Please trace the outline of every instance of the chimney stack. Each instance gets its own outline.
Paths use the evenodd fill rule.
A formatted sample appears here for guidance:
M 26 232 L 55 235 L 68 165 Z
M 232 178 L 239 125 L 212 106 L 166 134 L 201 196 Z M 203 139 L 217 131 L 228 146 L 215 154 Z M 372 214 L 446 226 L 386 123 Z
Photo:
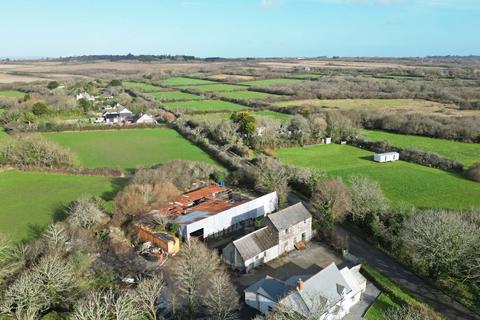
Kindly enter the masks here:
M 296 287 L 297 291 L 301 291 L 303 290 L 305 286 L 304 282 L 300 279 L 297 281 L 297 285 Z

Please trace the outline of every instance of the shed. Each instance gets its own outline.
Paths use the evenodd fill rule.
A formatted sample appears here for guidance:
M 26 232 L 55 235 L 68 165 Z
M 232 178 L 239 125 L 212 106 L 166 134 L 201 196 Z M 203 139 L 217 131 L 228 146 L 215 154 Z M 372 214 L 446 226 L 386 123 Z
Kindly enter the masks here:
M 137 225 L 138 238 L 143 241 L 150 241 L 154 245 L 161 248 L 169 254 L 174 255 L 179 252 L 180 247 L 180 243 L 179 239 L 175 236 L 167 232 L 163 231 L 155 231 L 145 226 L 141 225 Z
M 374 156 L 374 161 L 383 163 L 386 162 L 391 162 L 399 160 L 399 153 L 397 152 L 389 152 L 385 153 L 375 153 Z

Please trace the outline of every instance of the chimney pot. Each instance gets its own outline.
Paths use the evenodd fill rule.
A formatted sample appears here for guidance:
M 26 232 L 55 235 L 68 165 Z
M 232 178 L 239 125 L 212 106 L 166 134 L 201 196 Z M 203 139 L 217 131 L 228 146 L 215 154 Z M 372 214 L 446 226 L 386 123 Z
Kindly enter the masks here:
M 303 290 L 305 286 L 304 282 L 300 279 L 297 281 L 297 285 L 296 287 L 297 291 L 299 291 Z

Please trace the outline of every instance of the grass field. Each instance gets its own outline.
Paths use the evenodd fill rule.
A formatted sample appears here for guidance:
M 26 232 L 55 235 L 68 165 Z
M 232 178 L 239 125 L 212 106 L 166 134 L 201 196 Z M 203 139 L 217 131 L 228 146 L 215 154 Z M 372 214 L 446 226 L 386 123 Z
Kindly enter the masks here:
M 157 128 L 155 129 L 139 129 L 119 130 L 97 131 L 50 133 L 44 133 L 48 138 L 69 149 L 76 153 L 81 166 L 92 168 L 105 167 L 135 168 L 140 166 L 162 164 L 172 160 L 179 159 L 201 161 L 209 163 L 216 163 L 209 156 L 200 149 L 182 137 L 175 130 L 164 128 Z
M 163 88 L 146 83 L 134 82 L 129 82 L 127 81 L 122 83 L 123 87 L 134 90 L 138 90 L 148 92 L 152 92 L 164 90 Z
M 374 141 L 387 141 L 392 145 L 404 148 L 413 148 L 437 153 L 450 159 L 460 161 L 467 167 L 476 162 L 480 162 L 480 144 L 475 144 L 465 143 L 441 139 L 410 135 L 406 135 L 386 132 L 381 131 L 363 130 L 362 134 L 367 140 Z
M 197 95 L 186 93 L 179 91 L 165 91 L 163 92 L 155 92 L 148 94 L 158 100 L 163 101 L 188 100 L 198 100 L 202 99 L 202 97 Z
M 41 173 L 12 171 L 0 172 L 0 232 L 7 234 L 15 241 L 25 240 L 34 236 L 36 230 L 42 229 L 52 221 L 56 213 L 65 205 L 82 195 L 90 195 L 101 196 L 106 200 L 111 200 L 115 186 L 108 178 L 95 176 L 79 176 Z
M 248 89 L 246 88 L 248 87 L 238 85 L 226 84 L 217 83 L 217 84 L 198 85 L 194 86 L 184 86 L 179 88 L 183 88 L 188 89 L 199 91 L 206 92 L 219 92 L 236 91 L 240 91 Z
M 234 91 L 232 92 L 223 92 L 222 91 L 221 96 L 232 99 L 253 100 L 263 100 L 269 98 L 282 98 L 282 96 L 278 95 L 260 92 L 252 91 Z
M 249 107 L 233 103 L 227 102 L 220 100 L 202 100 L 198 101 L 175 102 L 165 103 L 165 105 L 172 109 L 179 108 L 194 111 L 238 111 L 242 110 L 251 109 Z
M 181 86 L 196 85 L 200 85 L 204 84 L 215 83 L 214 82 L 206 80 L 198 79 L 183 77 L 173 77 L 168 79 L 156 82 L 157 84 L 165 86 Z
M 23 97 L 25 94 L 26 93 L 14 90 L 0 90 L 0 96 L 5 97 Z
M 238 75 L 220 74 L 216 74 L 214 75 L 208 76 L 208 78 L 214 80 L 219 81 L 226 80 L 235 82 L 240 81 L 250 81 L 256 79 L 252 76 L 242 75 Z
M 279 158 L 285 163 L 295 165 L 322 169 L 332 176 L 340 176 L 346 181 L 353 175 L 363 175 L 379 182 L 386 195 L 394 204 L 407 203 L 420 208 L 437 208 L 468 209 L 474 207 L 480 208 L 480 184 L 463 178 L 455 174 L 402 161 L 390 163 L 377 163 L 372 160 L 374 153 L 347 145 L 321 145 L 305 147 L 287 148 L 282 148 L 277 151 Z
M 293 74 L 288 77 L 299 79 L 306 79 L 304 80 L 313 79 L 318 79 L 322 77 L 324 75 L 319 74 L 307 73 L 300 73 L 296 74 Z
M 302 81 L 303 80 L 297 79 L 291 79 L 279 78 L 277 79 L 273 79 L 257 80 L 251 81 L 241 82 L 241 84 L 252 86 L 269 86 L 277 84 L 285 84 L 298 83 Z
M 365 108 L 420 108 L 434 106 L 439 106 L 440 104 L 424 100 L 404 99 L 308 99 L 306 100 L 297 100 L 277 102 L 273 104 L 280 107 L 295 106 L 315 106 L 344 109 Z

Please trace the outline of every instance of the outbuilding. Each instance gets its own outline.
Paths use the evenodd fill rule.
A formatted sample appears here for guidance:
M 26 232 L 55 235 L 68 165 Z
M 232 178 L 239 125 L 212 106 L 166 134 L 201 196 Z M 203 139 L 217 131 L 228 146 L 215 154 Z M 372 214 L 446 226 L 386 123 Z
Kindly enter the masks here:
M 397 152 L 388 152 L 386 153 L 375 153 L 374 156 L 374 161 L 383 163 L 386 162 L 391 162 L 398 161 L 399 159 L 399 153 Z

